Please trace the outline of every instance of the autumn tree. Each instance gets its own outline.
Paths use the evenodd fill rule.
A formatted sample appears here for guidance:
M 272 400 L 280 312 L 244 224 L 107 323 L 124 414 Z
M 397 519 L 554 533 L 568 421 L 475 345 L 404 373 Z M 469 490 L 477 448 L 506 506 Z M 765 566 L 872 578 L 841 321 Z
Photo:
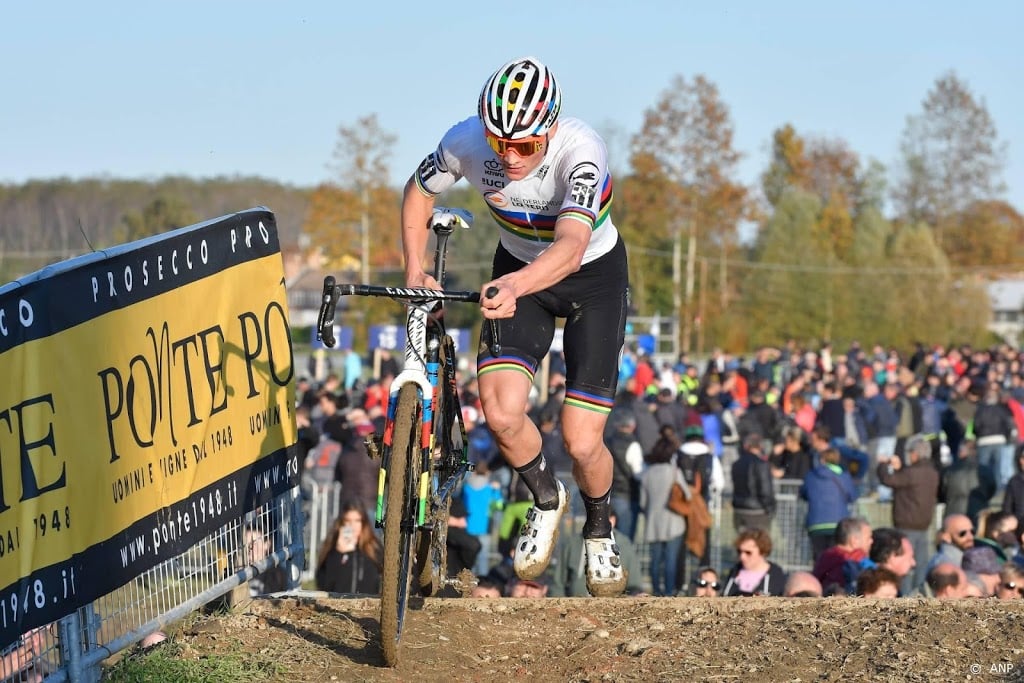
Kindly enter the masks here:
M 381 129 L 375 113 L 359 119 L 353 126 L 339 126 L 339 136 L 333 155 L 333 163 L 329 166 L 335 177 L 315 188 L 310 199 L 310 207 L 304 230 L 328 260 L 336 264 L 359 262 L 360 280 L 368 282 L 373 278 L 370 267 L 401 267 L 398 224 L 399 194 L 389 183 L 389 161 L 397 137 Z
M 976 202 L 996 198 L 1003 190 L 1002 174 L 1005 164 L 1006 146 L 999 140 L 995 125 L 983 100 L 976 99 L 967 84 L 950 71 L 938 79 L 923 101 L 921 113 L 908 117 L 901 141 L 901 159 L 898 166 L 899 178 L 894 189 L 893 198 L 900 218 L 909 223 L 922 221 L 935 228 L 938 245 L 947 247 L 945 233 L 950 219 Z
M 805 141 L 796 132 L 791 124 L 786 124 L 773 133 L 771 162 L 761 178 L 763 192 L 766 200 L 772 207 L 777 204 L 787 189 L 794 188 L 810 190 L 810 162 L 805 151 Z
M 630 213 L 633 218 L 648 225 L 650 242 L 670 242 L 672 249 L 672 277 L 673 311 L 681 320 L 681 348 L 689 351 L 695 315 L 696 264 L 700 249 L 717 256 L 721 265 L 715 287 L 720 297 L 707 297 L 724 308 L 729 302 L 726 260 L 738 243 L 738 224 L 749 211 L 747 190 L 734 179 L 741 155 L 733 148 L 733 128 L 728 109 L 721 100 L 716 86 L 699 74 L 691 81 L 677 75 L 653 107 L 646 110 L 641 131 L 633 138 L 631 164 L 650 184 L 648 193 L 657 207 L 649 214 L 642 216 L 643 209 L 631 204 Z M 682 248 L 685 241 L 686 249 L 685 289 L 683 287 Z M 634 188 L 635 194 L 644 194 L 644 189 Z
M 1024 217 L 1013 207 L 1000 199 L 975 202 L 953 216 L 946 222 L 945 237 L 947 252 L 952 264 L 958 266 L 978 267 L 1003 266 L 1017 270 L 1024 259 Z

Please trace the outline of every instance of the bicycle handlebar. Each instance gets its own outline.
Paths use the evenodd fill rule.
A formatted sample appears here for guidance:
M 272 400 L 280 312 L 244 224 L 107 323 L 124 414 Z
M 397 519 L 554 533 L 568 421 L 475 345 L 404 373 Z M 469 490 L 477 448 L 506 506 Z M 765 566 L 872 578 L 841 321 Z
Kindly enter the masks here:
M 327 276 L 324 280 L 323 294 L 317 322 L 317 339 L 322 341 L 330 349 L 337 343 L 333 333 L 337 303 L 340 297 L 345 295 L 376 296 L 411 302 L 442 301 L 451 301 L 480 303 L 480 292 L 469 291 L 439 290 L 427 288 L 393 287 L 357 284 L 337 284 L 334 276 Z M 492 287 L 487 291 L 496 294 L 498 289 Z

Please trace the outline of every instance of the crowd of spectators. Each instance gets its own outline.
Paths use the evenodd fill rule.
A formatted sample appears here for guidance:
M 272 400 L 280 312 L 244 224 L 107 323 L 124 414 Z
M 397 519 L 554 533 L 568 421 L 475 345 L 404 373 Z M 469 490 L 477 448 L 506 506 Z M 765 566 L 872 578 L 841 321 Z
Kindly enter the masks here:
M 619 389 L 604 436 L 614 459 L 613 507 L 624 560 L 631 569 L 628 593 L 639 595 L 902 595 L 1022 597 L 1024 560 L 1019 550 L 1024 519 L 1024 377 L 1020 352 L 1007 346 L 980 349 L 918 345 L 908 353 L 856 344 L 839 353 L 827 343 L 808 351 L 790 343 L 777 348 L 763 347 L 746 359 L 716 351 L 706 360 L 656 360 L 636 348 L 623 349 Z M 581 595 L 582 553 L 567 533 L 548 572 L 533 582 L 516 581 L 509 572 L 511 544 L 530 504 L 528 492 L 498 455 L 477 402 L 473 378 L 464 377 L 460 390 L 474 471 L 461 490 L 455 525 L 466 537 L 455 556 L 478 577 L 477 595 Z M 377 463 L 366 455 L 363 437 L 383 428 L 388 385 L 399 369 L 394 357 L 377 358 L 375 378 L 365 384 L 363 371 L 299 383 L 300 442 L 306 450 L 305 485 L 341 481 L 343 498 L 368 511 L 375 504 Z M 815 562 L 810 571 L 786 573 L 771 557 L 778 480 L 795 481 L 808 509 L 805 527 Z M 735 533 L 736 565 L 718 568 L 710 567 L 708 522 L 696 513 L 680 516 L 666 507 L 673 488 L 683 489 L 688 500 L 721 495 L 731 509 Z M 531 413 L 542 431 L 546 459 L 561 473 L 572 469 L 562 446 L 558 418 L 564 387 L 564 369 L 552 354 L 546 390 L 537 392 Z M 852 513 L 859 498 L 890 505 L 892 523 L 875 528 Z M 341 551 L 336 537 L 326 539 L 319 559 Z M 648 554 L 649 576 L 639 577 L 638 547 Z M 945 513 L 937 535 L 930 530 L 940 510 Z

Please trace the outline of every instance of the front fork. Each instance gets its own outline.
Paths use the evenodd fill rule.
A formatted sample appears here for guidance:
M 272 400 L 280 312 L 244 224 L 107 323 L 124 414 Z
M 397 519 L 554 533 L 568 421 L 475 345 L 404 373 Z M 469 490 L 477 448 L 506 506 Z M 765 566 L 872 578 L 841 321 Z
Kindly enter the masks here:
M 427 396 L 423 398 L 423 386 L 420 387 L 421 404 L 420 447 L 421 464 L 415 504 L 416 526 L 423 526 L 426 520 L 427 504 L 430 497 L 430 479 L 433 471 L 431 456 L 434 446 L 433 428 L 436 403 L 439 363 L 434 359 L 426 364 L 426 372 L 431 390 Z M 389 398 L 386 425 L 383 437 L 370 436 L 365 440 L 369 456 L 373 458 L 381 457 L 381 466 L 378 477 L 377 498 L 375 520 L 375 528 L 384 528 L 387 475 L 391 460 L 395 455 L 393 449 L 393 438 L 394 420 L 397 409 L 398 386 L 393 386 Z

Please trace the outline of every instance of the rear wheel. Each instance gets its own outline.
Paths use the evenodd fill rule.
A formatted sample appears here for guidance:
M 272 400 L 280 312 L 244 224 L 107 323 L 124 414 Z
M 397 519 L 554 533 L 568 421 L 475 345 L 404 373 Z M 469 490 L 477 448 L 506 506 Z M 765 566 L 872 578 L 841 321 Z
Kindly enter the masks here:
M 416 495 L 420 469 L 421 453 L 420 448 L 421 404 L 416 384 L 406 384 L 401 388 L 396 409 L 391 452 L 386 479 L 386 494 L 384 518 L 384 551 L 380 606 L 381 647 L 384 661 L 387 666 L 397 665 L 399 643 L 407 605 L 417 524 Z

